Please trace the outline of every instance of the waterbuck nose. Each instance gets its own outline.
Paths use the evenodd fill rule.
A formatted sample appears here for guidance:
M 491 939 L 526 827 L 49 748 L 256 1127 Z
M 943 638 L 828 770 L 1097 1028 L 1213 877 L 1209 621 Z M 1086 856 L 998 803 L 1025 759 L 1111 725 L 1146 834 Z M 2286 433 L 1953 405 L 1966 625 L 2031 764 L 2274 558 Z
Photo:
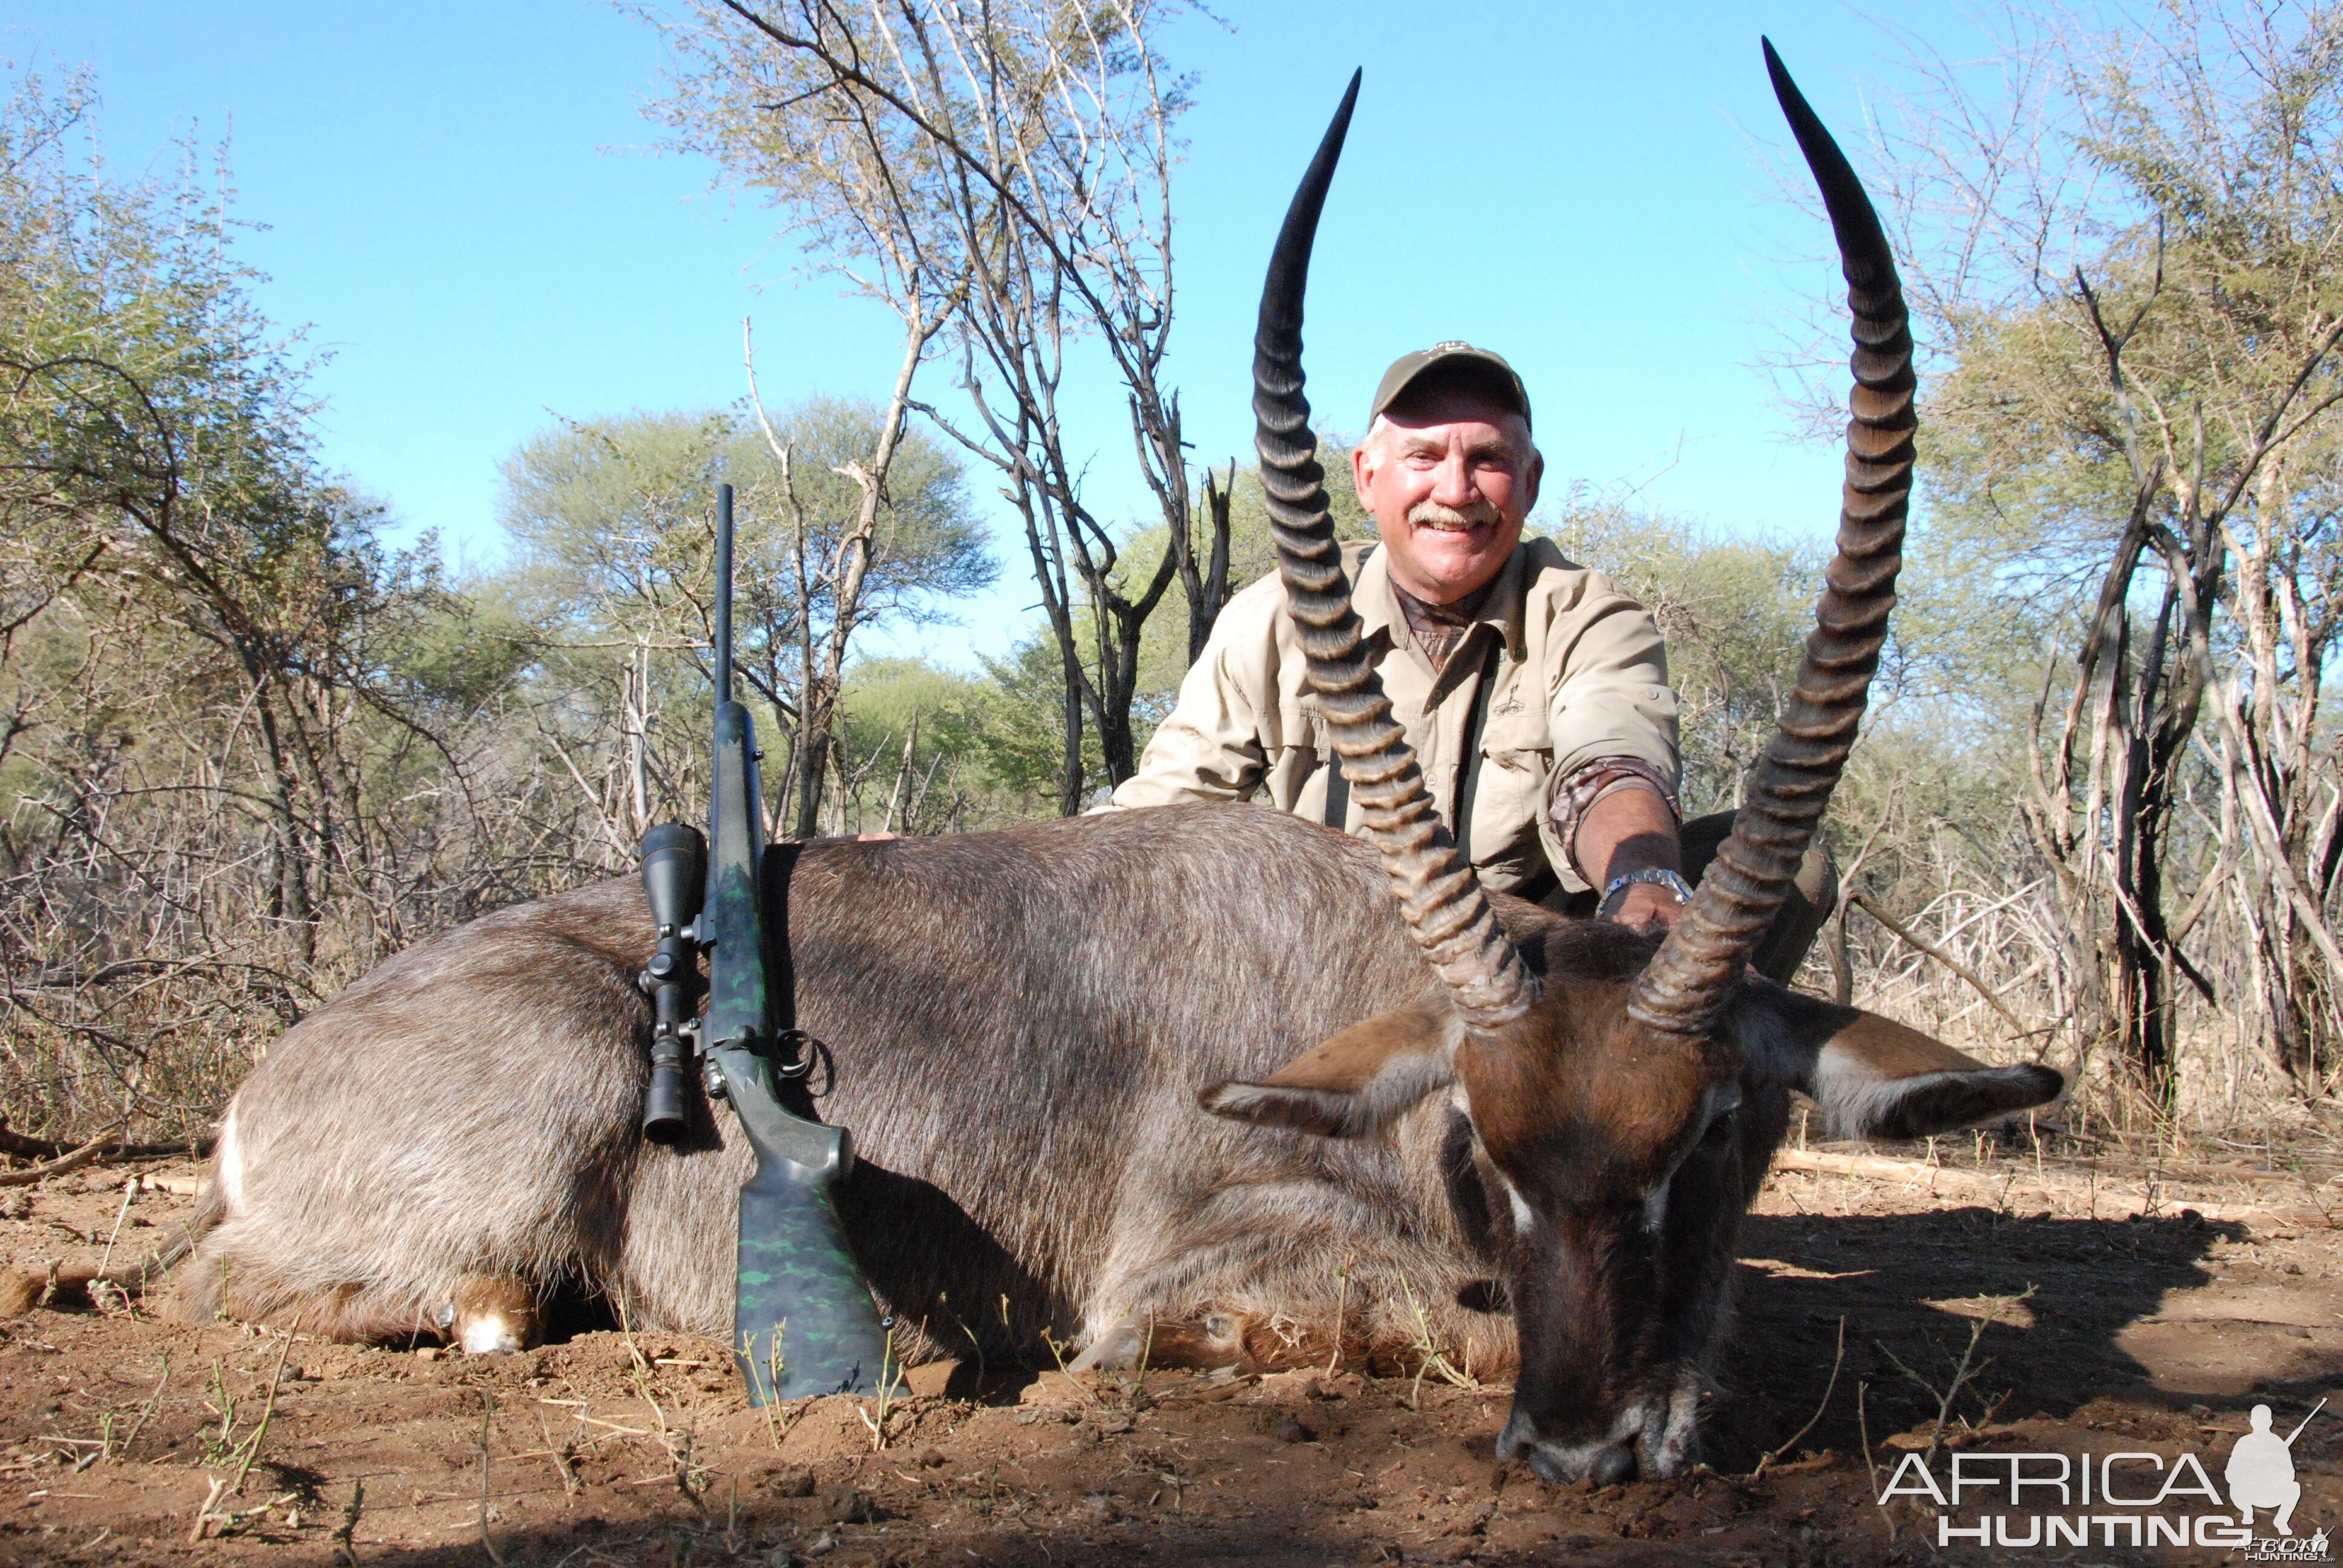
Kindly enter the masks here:
M 1570 1484 L 1584 1479 L 1599 1487 L 1626 1482 L 1636 1474 L 1637 1462 L 1633 1440 L 1601 1440 L 1583 1444 L 1564 1444 L 1540 1438 L 1529 1415 L 1516 1409 L 1498 1440 L 1495 1456 L 1503 1462 L 1525 1453 L 1529 1467 L 1540 1479 L 1554 1484 Z
M 1529 1467 L 1541 1480 L 1558 1484 L 1569 1484 L 1583 1478 L 1597 1488 L 1626 1482 L 1634 1476 L 1637 1465 L 1632 1442 L 1607 1443 L 1593 1450 L 1567 1451 L 1556 1445 L 1541 1443 L 1531 1448 Z

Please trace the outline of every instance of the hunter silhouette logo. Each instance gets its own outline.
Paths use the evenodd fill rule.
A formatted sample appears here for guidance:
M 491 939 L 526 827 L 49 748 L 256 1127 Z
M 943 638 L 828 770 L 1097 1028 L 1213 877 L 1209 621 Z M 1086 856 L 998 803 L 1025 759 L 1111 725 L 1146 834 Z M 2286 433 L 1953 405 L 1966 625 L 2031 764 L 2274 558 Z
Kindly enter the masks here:
M 2301 1485 L 2295 1478 L 2291 1446 L 2327 1402 L 2324 1398 L 2284 1440 L 2273 1433 L 2271 1406 L 2258 1402 L 2250 1412 L 2251 1431 L 2238 1438 L 2223 1473 L 2241 1524 L 2250 1526 L 2257 1509 L 2272 1509 L 2271 1529 L 2278 1537 L 2288 1535 L 2292 1513 L 2301 1496 Z

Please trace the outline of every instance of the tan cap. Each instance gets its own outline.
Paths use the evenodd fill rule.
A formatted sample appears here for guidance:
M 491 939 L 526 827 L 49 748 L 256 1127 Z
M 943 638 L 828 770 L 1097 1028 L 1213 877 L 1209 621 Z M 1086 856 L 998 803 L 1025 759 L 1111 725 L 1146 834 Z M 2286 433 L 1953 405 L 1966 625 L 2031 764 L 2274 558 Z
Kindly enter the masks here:
M 1519 376 L 1500 355 L 1459 340 L 1448 340 L 1403 357 L 1393 363 L 1379 382 L 1370 412 L 1369 422 L 1383 415 L 1417 379 L 1434 367 L 1452 365 L 1475 367 L 1483 371 L 1481 377 L 1528 423 L 1531 419 L 1530 401 Z

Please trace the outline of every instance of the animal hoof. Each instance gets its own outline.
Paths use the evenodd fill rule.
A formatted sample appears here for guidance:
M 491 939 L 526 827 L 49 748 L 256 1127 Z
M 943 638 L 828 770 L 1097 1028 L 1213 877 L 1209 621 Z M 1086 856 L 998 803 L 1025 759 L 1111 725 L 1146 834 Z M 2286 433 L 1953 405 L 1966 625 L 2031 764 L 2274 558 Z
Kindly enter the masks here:
M 451 1342 L 468 1354 L 508 1354 L 529 1348 L 536 1341 L 540 1324 L 534 1292 L 521 1281 L 508 1277 L 468 1276 L 458 1282 L 447 1302 L 436 1316 Z

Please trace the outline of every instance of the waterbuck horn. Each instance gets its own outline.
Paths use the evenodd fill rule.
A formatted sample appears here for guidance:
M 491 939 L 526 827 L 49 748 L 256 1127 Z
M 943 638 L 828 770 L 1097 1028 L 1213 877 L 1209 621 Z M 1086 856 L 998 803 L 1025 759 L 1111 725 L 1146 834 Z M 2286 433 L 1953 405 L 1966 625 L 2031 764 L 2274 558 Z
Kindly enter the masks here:
M 1362 812 L 1363 837 L 1380 851 L 1415 940 L 1446 983 L 1467 1028 L 1485 1033 L 1519 1018 L 1535 999 L 1535 983 L 1501 929 L 1475 876 L 1435 809 L 1413 749 L 1406 741 L 1362 642 L 1362 623 L 1353 608 L 1309 421 L 1301 357 L 1304 293 L 1314 233 L 1355 103 L 1360 78 L 1356 73 L 1291 204 L 1270 264 L 1257 325 L 1254 369 L 1257 452 L 1280 571 L 1332 749 Z
M 1763 50 L 1774 88 L 1825 201 L 1840 251 L 1852 318 L 1854 386 L 1839 536 L 1794 689 L 1783 709 L 1779 727 L 1746 789 L 1733 831 L 1704 875 L 1694 899 L 1634 988 L 1629 1012 L 1643 1023 L 1678 1035 L 1704 1038 L 1738 988 L 1746 958 L 1785 899 L 1856 738 L 1894 599 L 1911 482 L 1916 425 L 1911 338 L 1895 263 L 1875 211 L 1845 158 L 1803 97 L 1768 41 Z

